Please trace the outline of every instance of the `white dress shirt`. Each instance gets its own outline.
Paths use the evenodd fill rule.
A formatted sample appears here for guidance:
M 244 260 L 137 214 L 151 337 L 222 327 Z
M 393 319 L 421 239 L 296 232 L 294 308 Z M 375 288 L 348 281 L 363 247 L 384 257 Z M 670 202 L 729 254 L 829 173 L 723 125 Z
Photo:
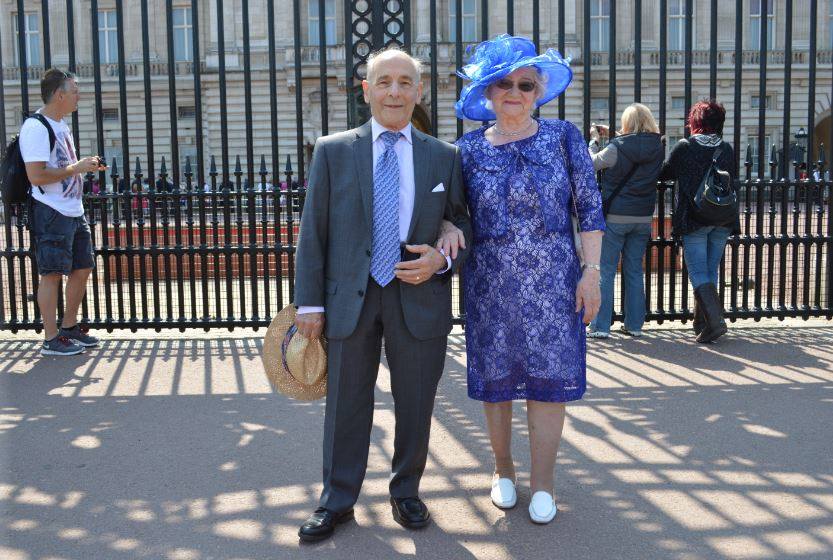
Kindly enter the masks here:
M 401 244 L 406 242 L 413 214 L 415 194 L 412 130 L 411 123 L 399 131 L 401 135 L 393 147 L 399 165 L 399 235 Z M 381 134 L 389 130 L 377 122 L 375 118 L 371 118 L 373 167 L 374 171 L 379 158 L 385 150 L 384 141 L 380 139 Z M 324 308 L 319 306 L 299 306 L 297 314 L 317 312 L 324 312 Z M 450 257 L 446 256 L 447 267 L 436 274 L 441 274 L 447 271 L 451 266 Z

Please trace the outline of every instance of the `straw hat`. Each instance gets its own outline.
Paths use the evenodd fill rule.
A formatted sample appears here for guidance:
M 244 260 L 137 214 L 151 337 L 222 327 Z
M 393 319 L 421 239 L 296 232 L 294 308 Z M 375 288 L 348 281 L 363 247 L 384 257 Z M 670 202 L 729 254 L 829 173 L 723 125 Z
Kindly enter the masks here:
M 327 384 L 327 368 L 326 341 L 323 337 L 313 341 L 297 333 L 294 323 L 296 314 L 295 306 L 290 304 L 278 313 L 270 323 L 265 336 L 262 355 L 262 360 L 267 376 L 274 387 L 280 392 L 291 398 L 302 400 L 315 400 L 325 396 Z

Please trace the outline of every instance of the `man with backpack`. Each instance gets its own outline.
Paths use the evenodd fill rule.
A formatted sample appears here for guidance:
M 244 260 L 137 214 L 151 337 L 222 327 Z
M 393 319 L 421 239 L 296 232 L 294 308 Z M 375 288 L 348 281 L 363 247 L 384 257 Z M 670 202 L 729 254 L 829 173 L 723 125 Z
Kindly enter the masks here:
M 90 228 L 85 216 L 82 200 L 83 190 L 82 175 L 105 169 L 102 159 L 96 156 L 78 159 L 73 137 L 64 117 L 78 109 L 79 88 L 72 74 L 53 68 L 45 73 L 41 82 L 41 90 L 44 106 L 24 121 L 19 133 L 19 149 L 28 180 L 31 184 L 30 231 L 40 279 L 37 298 L 44 324 L 45 340 L 41 349 L 41 355 L 73 355 L 83 352 L 84 348 L 97 345 L 98 339 L 89 335 L 77 323 L 78 308 L 84 296 L 88 278 L 95 264 Z M 62 275 L 67 276 L 65 295 L 65 310 L 60 331 L 56 319 L 58 295 Z

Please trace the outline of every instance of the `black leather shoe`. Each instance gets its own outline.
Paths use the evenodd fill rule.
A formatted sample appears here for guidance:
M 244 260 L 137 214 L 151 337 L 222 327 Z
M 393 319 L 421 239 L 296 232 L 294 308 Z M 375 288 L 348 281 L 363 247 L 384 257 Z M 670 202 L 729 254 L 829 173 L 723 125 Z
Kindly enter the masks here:
M 417 529 L 422 528 L 428 525 L 430 521 L 430 514 L 427 507 L 418 497 L 400 498 L 391 497 L 390 501 L 392 506 L 393 517 L 395 521 L 404 527 L 410 529 Z
M 335 512 L 319 506 L 301 527 L 298 533 L 300 540 L 307 542 L 313 542 L 322 540 L 328 538 L 334 533 L 336 525 L 346 522 L 354 518 L 354 510 L 352 509 L 342 513 Z

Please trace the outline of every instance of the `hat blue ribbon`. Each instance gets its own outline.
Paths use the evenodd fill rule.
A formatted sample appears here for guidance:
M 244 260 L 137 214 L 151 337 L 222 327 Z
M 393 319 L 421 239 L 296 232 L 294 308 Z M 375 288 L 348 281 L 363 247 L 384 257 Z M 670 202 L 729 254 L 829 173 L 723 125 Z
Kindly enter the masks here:
M 493 120 L 497 117 L 492 110 L 486 106 L 485 92 L 489 85 L 521 68 L 534 66 L 543 77 L 544 91 L 535 104 L 537 108 L 561 94 L 569 86 L 573 76 L 569 66 L 569 59 L 565 59 L 553 48 L 538 56 L 533 42 L 525 38 L 502 34 L 490 40 L 484 41 L 475 47 L 475 51 L 469 62 L 457 74 L 461 77 L 470 81 L 461 92 L 461 96 L 455 106 L 458 118 L 467 118 L 473 120 Z

